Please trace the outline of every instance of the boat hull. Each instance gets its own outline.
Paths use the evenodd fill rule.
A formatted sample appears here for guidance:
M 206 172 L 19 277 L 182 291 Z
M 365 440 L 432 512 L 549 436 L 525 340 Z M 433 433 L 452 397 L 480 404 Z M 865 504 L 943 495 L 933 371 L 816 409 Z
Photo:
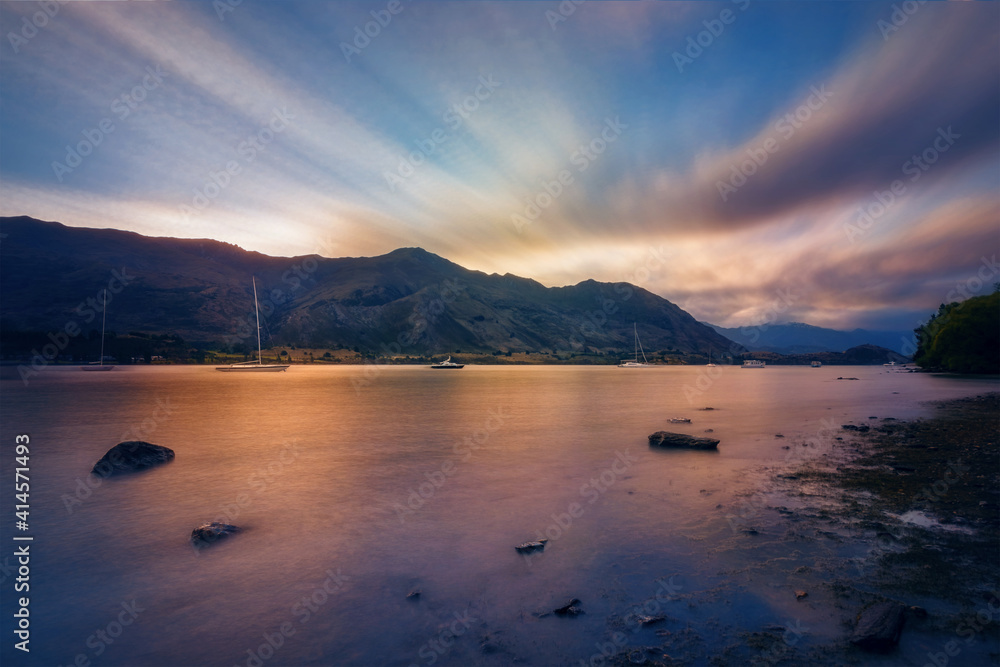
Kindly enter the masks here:
M 251 372 L 280 372 L 285 371 L 288 367 L 288 365 L 261 365 L 259 366 L 245 366 L 241 367 L 237 366 L 223 367 L 216 367 L 215 370 L 223 372 L 240 372 L 244 373 Z
M 456 369 L 455 370 L 459 369 L 464 368 L 464 363 L 459 365 L 449 365 L 445 366 L 439 365 L 432 365 L 431 368 L 441 370 Z
M 86 371 L 109 371 L 113 369 L 115 365 L 95 365 L 93 366 L 80 366 L 81 370 Z

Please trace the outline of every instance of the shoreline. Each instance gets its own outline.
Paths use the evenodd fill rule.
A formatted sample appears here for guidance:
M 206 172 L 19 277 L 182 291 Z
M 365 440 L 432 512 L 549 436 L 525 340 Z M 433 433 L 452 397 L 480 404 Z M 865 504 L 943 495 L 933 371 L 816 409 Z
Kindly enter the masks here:
M 844 641 L 811 648 L 810 657 L 823 664 L 864 661 L 876 655 L 851 646 L 845 641 L 862 609 L 881 601 L 897 602 L 907 609 L 899 643 L 882 658 L 897 661 L 879 664 L 997 664 L 1000 659 L 1000 456 L 1000 392 L 931 403 L 934 415 L 909 421 L 886 418 L 847 425 L 834 435 L 836 444 L 817 459 L 795 463 L 770 476 L 784 497 L 802 503 L 799 508 L 776 507 L 779 525 L 793 531 L 818 523 L 847 544 L 845 551 L 855 553 L 818 569 L 815 584 L 823 588 L 827 602 L 838 608 L 845 635 Z

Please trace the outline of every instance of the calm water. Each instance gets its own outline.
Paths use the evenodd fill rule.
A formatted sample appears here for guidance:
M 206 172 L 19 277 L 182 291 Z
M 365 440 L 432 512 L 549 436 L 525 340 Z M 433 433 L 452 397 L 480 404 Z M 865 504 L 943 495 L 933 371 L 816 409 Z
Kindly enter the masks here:
M 653 632 L 663 627 L 690 637 L 684 651 L 699 665 L 736 640 L 739 631 L 796 618 L 809 628 L 802 645 L 844 633 L 827 610 L 788 600 L 795 566 L 836 555 L 829 546 L 787 548 L 735 532 L 727 518 L 770 468 L 814 455 L 831 441 L 829 425 L 876 416 L 906 418 L 929 412 L 920 402 L 997 390 L 997 382 L 889 372 L 881 367 L 702 368 L 471 367 L 448 372 L 419 367 L 293 367 L 288 373 L 237 375 L 190 367 L 124 367 L 98 374 L 57 367 L 23 385 L 12 367 L 2 368 L 3 499 L 11 501 L 14 435 L 31 436 L 31 656 L 12 650 L 10 580 L 3 582 L 3 664 L 196 665 L 574 665 L 589 661 L 620 631 L 618 642 L 638 646 L 662 642 Z M 145 473 L 98 483 L 88 470 L 111 446 L 124 439 L 144 439 L 176 450 L 175 462 Z M 650 451 L 645 436 L 660 429 L 699 434 L 710 427 L 721 441 L 718 452 Z M 247 532 L 199 553 L 187 541 L 193 527 L 214 519 L 241 525 Z M 661 627 L 637 628 L 623 617 L 642 603 L 670 618 Z M 525 559 L 512 546 L 548 533 L 545 553 Z M 573 618 L 538 615 L 579 597 L 586 614 Z M 789 563 L 760 572 L 754 568 L 783 551 Z M 11 545 L 12 521 L 3 520 L 2 543 Z M 669 425 L 670 416 L 692 417 L 691 425 Z

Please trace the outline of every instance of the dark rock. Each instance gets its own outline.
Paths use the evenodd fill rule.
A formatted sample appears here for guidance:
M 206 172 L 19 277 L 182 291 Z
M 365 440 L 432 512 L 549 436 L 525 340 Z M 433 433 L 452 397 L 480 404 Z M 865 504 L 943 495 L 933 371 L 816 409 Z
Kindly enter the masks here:
M 775 434 L 774 438 L 782 438 L 786 437 L 784 435 L 779 433 L 780 434 Z
M 861 432 L 868 432 L 870 429 L 870 427 L 866 425 L 858 425 L 846 424 L 841 426 L 843 430 Z
M 866 650 L 878 652 L 887 652 L 898 644 L 904 622 L 904 606 L 896 602 L 884 601 L 873 604 L 865 609 L 859 614 L 855 630 L 850 639 L 852 643 Z
M 579 599 L 573 598 L 564 606 L 554 609 L 552 613 L 562 616 L 576 616 L 583 613 L 583 609 L 579 606 L 583 603 Z
M 92 473 L 104 478 L 119 474 L 143 470 L 173 460 L 175 456 L 174 451 L 168 448 L 142 441 L 126 441 L 118 444 L 107 452 L 93 467 Z
M 906 609 L 907 614 L 919 619 L 925 619 L 929 616 L 927 610 L 922 607 L 916 606 L 911 606 Z
M 711 411 L 716 409 L 713 407 L 705 407 L 700 409 L 700 410 L 705 411 Z
M 806 598 L 808 595 L 807 591 L 797 590 L 795 593 L 796 600 L 800 600 Z
M 202 548 L 209 546 L 214 543 L 231 535 L 242 531 L 242 529 L 234 525 L 215 522 L 202 525 L 192 531 L 191 538 L 192 543 L 195 547 Z
M 710 428 L 704 430 L 705 433 L 709 433 L 714 432 L 714 429 Z
M 521 553 L 531 553 L 537 550 L 543 550 L 548 540 L 546 539 L 542 539 L 537 541 L 529 541 L 515 546 L 516 550 Z
M 412 601 L 420 600 L 419 599 L 422 594 L 422 591 L 419 589 L 414 589 L 407 594 L 406 598 Z
M 720 441 L 718 439 L 692 436 L 684 434 L 672 433 L 664 431 L 658 431 L 648 437 L 650 446 L 669 447 L 679 447 L 701 449 L 716 449 Z
M 665 621 L 667 616 L 660 614 L 654 615 L 635 615 L 634 620 L 639 626 L 644 627 L 654 625 Z

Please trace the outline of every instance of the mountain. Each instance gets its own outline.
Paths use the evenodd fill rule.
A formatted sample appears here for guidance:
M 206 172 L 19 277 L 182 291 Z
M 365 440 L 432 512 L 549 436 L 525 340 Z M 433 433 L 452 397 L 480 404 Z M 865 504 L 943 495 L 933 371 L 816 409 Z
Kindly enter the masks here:
M 717 332 L 729 339 L 753 351 L 768 351 L 783 354 L 804 354 L 829 351 L 842 352 L 850 348 L 868 344 L 886 348 L 901 354 L 912 353 L 914 345 L 914 336 L 912 331 L 873 331 L 861 329 L 846 331 L 818 327 L 802 323 L 774 324 L 736 328 L 726 328 L 706 323 Z
M 768 351 L 756 351 L 752 353 L 754 358 L 764 360 L 768 366 L 775 365 L 809 365 L 814 361 L 820 361 L 824 366 L 839 365 L 881 365 L 891 361 L 900 364 L 907 363 L 909 359 L 887 348 L 869 344 L 862 344 L 842 352 L 832 351 L 824 351 L 800 354 L 784 354 Z
M 118 230 L 75 228 L 25 217 L 0 219 L 0 327 L 9 341 L 13 332 L 99 329 L 102 294 L 108 289 L 107 325 L 109 332 L 180 336 L 191 343 L 224 348 L 256 347 L 251 275 L 256 279 L 265 343 L 314 347 L 353 348 L 383 354 L 433 354 L 463 352 L 549 351 L 594 352 L 632 357 L 634 321 L 647 352 L 704 353 L 710 349 L 743 350 L 665 299 L 628 283 L 602 283 L 590 280 L 568 287 L 546 287 L 530 279 L 469 270 L 420 248 L 403 248 L 378 257 L 331 259 L 313 255 L 289 258 L 271 257 L 217 241 L 146 237 Z

